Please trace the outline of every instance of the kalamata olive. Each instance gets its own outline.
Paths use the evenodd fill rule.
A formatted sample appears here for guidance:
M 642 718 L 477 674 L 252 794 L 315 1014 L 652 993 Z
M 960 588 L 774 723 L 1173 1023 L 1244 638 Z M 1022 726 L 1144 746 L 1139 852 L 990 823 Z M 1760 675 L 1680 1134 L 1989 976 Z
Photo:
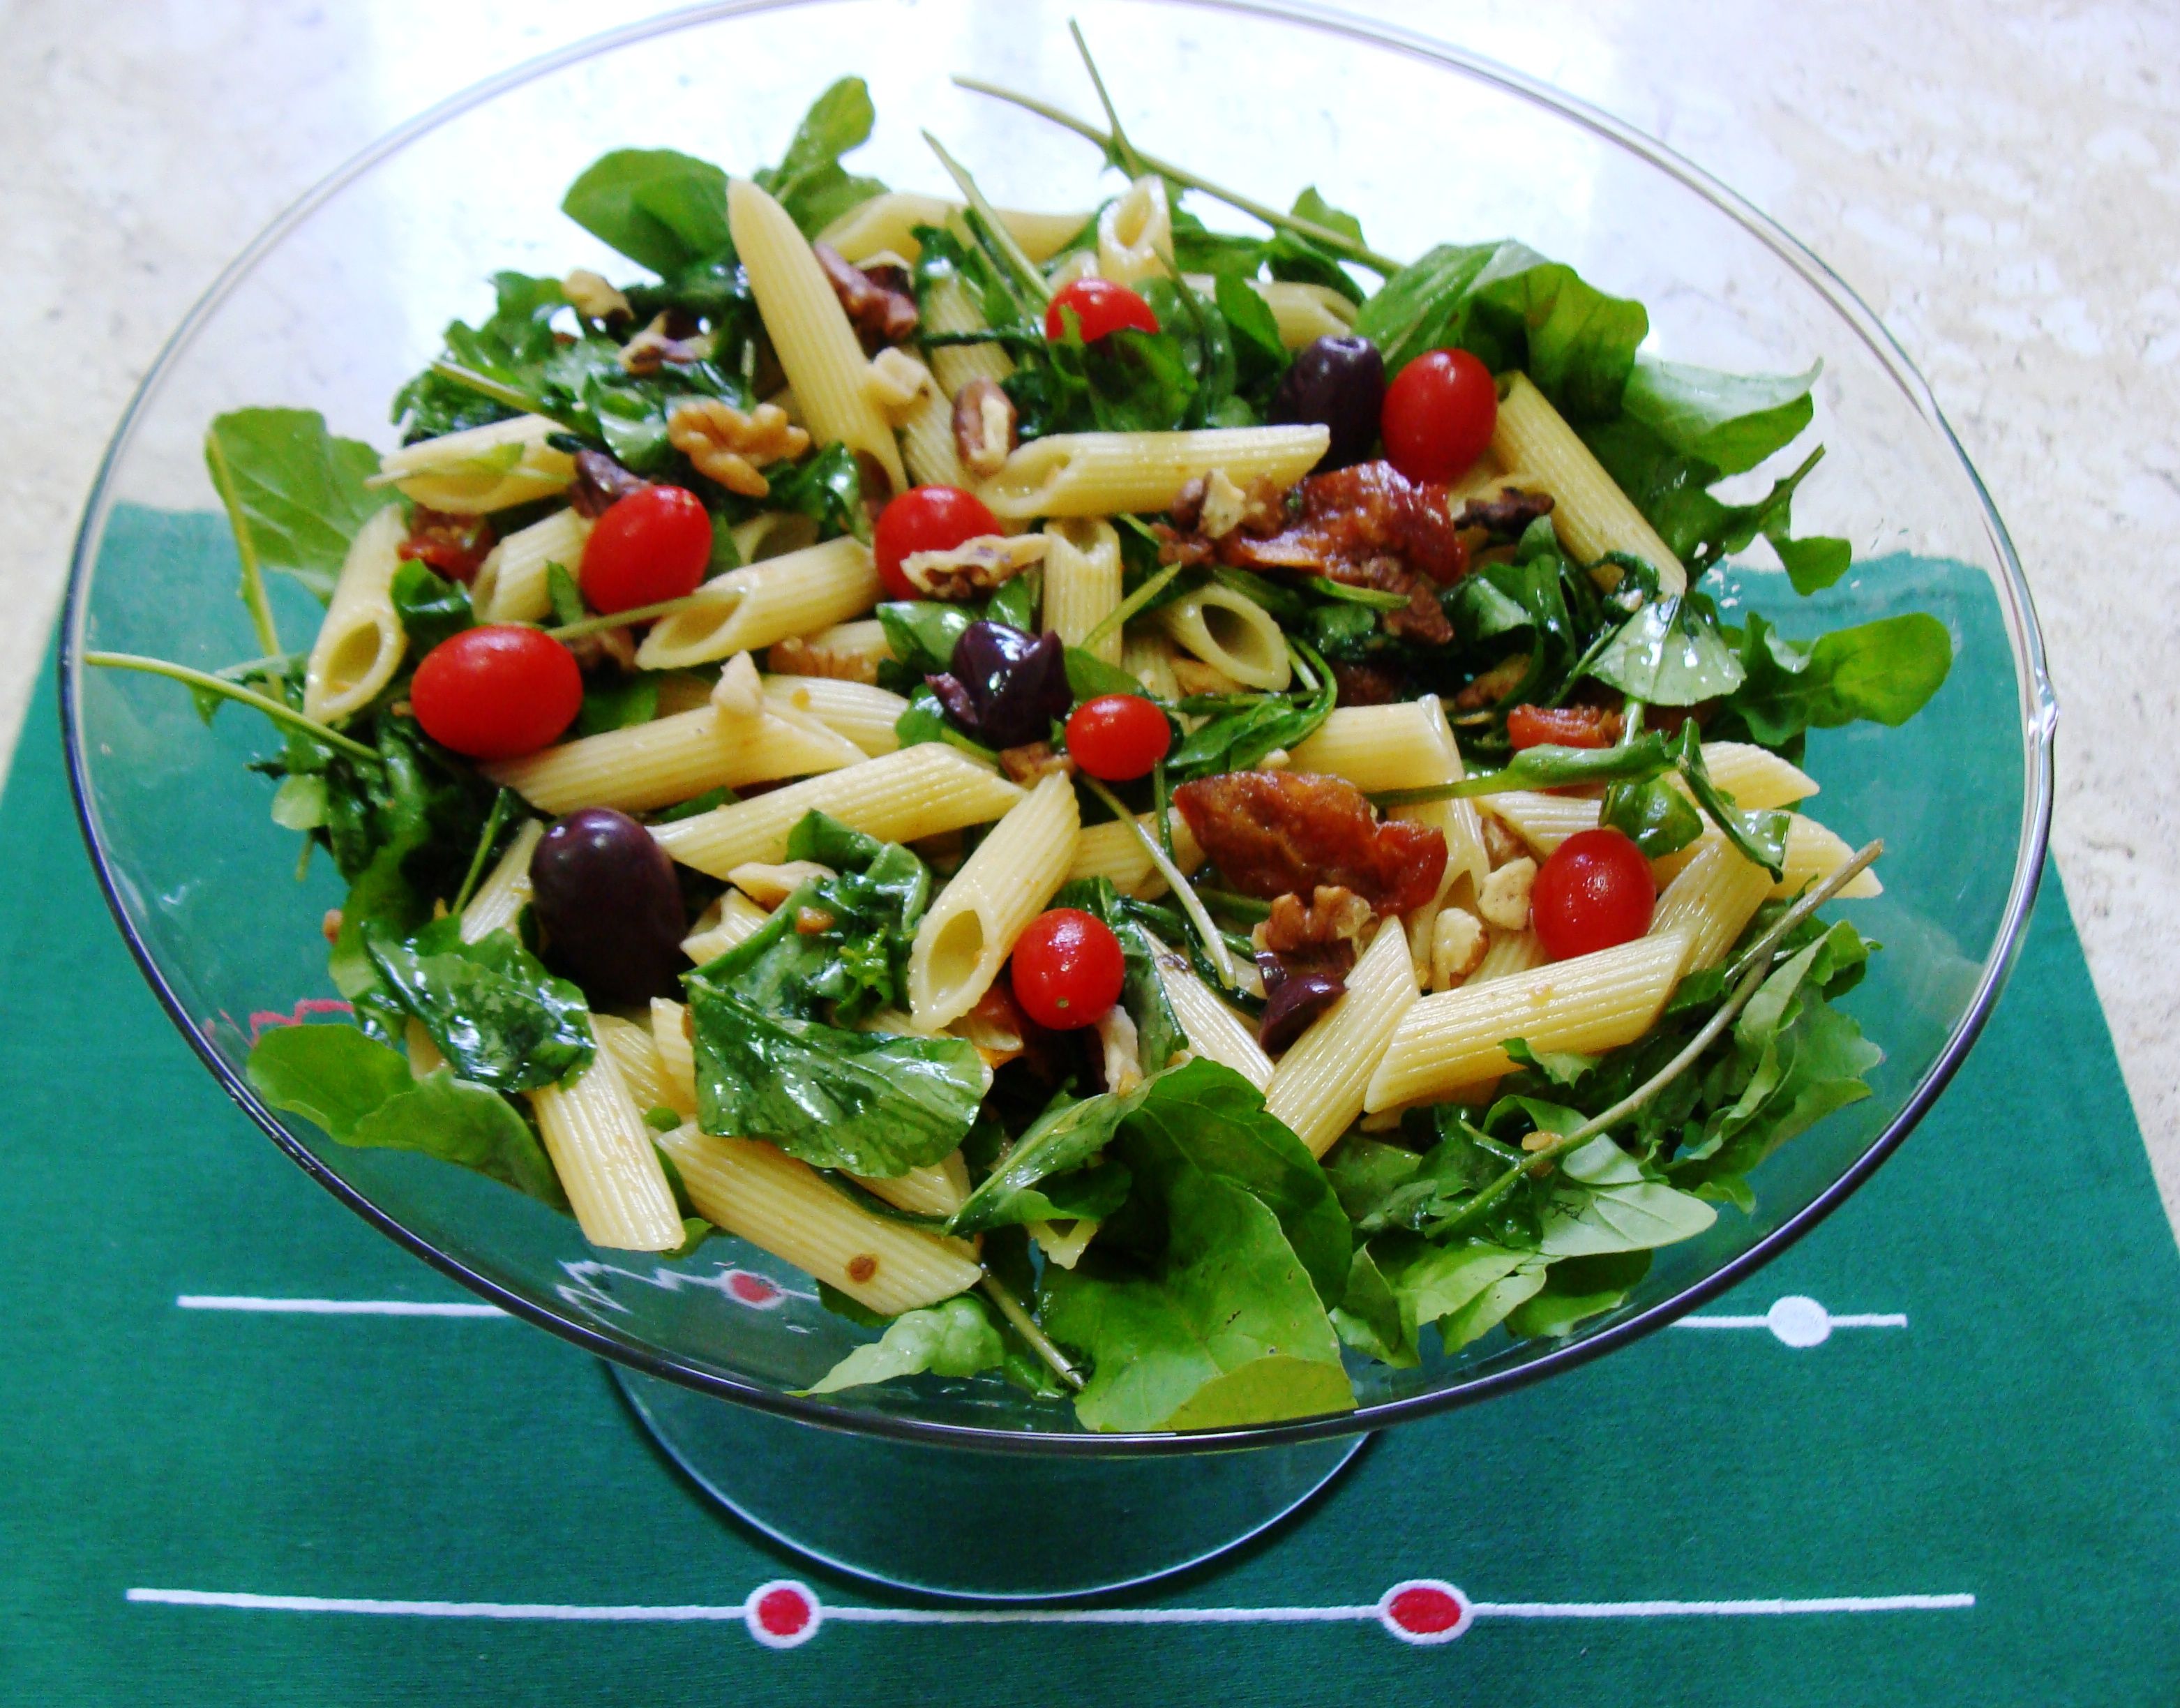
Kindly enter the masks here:
M 543 954 L 548 965 L 579 983 L 595 1004 L 622 1006 L 675 992 L 685 919 L 680 892 L 671 860 L 645 827 L 618 811 L 591 807 L 570 814 L 548 827 L 532 854 L 530 868 L 535 914 L 545 936 Z
M 1284 1051 L 1326 1009 L 1346 992 L 1344 980 L 1327 973 L 1308 972 L 1287 976 L 1271 993 L 1260 1019 L 1259 1044 L 1269 1054 Z
M 1321 337 L 1298 352 L 1272 399 L 1268 418 L 1274 423 L 1323 424 L 1330 429 L 1329 449 L 1316 466 L 1318 471 L 1347 466 L 1367 458 L 1378 436 L 1385 385 L 1383 357 L 1368 338 L 1351 334 Z
M 950 673 L 927 678 L 928 684 L 947 709 L 970 733 L 994 747 L 1007 748 L 1046 738 L 1052 720 L 1065 715 L 1073 700 L 1065 674 L 1064 647 L 1055 632 L 1035 637 L 1008 625 L 982 620 L 969 625 L 955 645 Z

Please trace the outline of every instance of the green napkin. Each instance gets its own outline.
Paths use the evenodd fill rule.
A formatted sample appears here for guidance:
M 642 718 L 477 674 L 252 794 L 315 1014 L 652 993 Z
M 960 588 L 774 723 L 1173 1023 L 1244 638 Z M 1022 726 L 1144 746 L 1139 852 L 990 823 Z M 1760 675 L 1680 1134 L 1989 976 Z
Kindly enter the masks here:
M 8 1111 L 0 1191 L 0 1379 L 8 1426 L 0 1433 L 0 1699 L 36 1704 L 451 1703 L 1253 1703 L 2153 1704 L 2180 1698 L 2180 1270 L 2058 882 L 2050 879 L 2010 992 L 1957 1082 L 1898 1157 L 1814 1236 L 1684 1326 L 1536 1388 L 1384 1436 L 1301 1518 L 1212 1568 L 1061 1622 L 886 1621 L 901 1605 L 752 1538 L 680 1480 L 635 1424 L 602 1369 L 559 1341 L 471 1303 L 313 1187 L 217 1091 L 138 978 L 96 894 L 68 806 L 47 674 L 0 812 L 0 1106 Z M 1452 1641 L 1403 1642 L 1376 1612 L 1395 1585 L 1421 1579 L 1456 1585 L 1473 1617 Z M 409 1303 L 451 1310 L 357 1314 L 204 1308 L 228 1298 Z M 800 1584 L 766 1606 L 792 1647 L 755 1641 L 743 1609 L 763 1584 Z M 1394 1610 L 1426 1628 L 1454 1606 L 1425 1590 Z

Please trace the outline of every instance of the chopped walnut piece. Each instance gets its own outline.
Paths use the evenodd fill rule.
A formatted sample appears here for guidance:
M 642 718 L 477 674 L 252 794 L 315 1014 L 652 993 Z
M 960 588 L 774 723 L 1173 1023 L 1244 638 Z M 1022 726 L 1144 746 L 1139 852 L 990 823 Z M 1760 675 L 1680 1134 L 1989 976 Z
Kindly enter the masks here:
M 816 676 L 875 685 L 880 664 L 891 657 L 880 625 L 873 619 L 859 622 L 838 625 L 812 636 L 790 637 L 773 643 L 768 653 L 769 667 L 775 675 Z
M 1434 923 L 1430 953 L 1430 986 L 1434 990 L 1445 990 L 1459 984 L 1476 971 L 1489 950 L 1489 937 L 1477 916 L 1460 907 L 1448 907 L 1440 912 Z
M 889 346 L 878 352 L 865 373 L 864 389 L 873 403 L 890 418 L 897 420 L 909 412 L 927 388 L 935 383 L 925 365 L 904 350 Z
M 901 571 L 906 578 L 928 598 L 961 603 L 999 587 L 1031 566 L 1044 561 L 1050 540 L 1043 534 L 978 536 L 950 550 L 909 553 L 902 560 Z
M 958 455 L 964 466 L 977 476 L 989 476 L 1003 467 L 1016 443 L 1017 413 L 1012 400 L 996 381 L 980 376 L 966 383 L 955 397 L 952 425 Z
M 586 449 L 575 454 L 575 479 L 568 492 L 572 509 L 586 518 L 595 520 L 621 497 L 651 484 L 604 453 Z
M 624 672 L 633 673 L 636 669 L 636 646 L 630 629 L 625 624 L 574 636 L 565 643 L 582 669 L 589 671 L 608 661 Z
M 765 708 L 762 681 L 751 654 L 745 649 L 729 660 L 709 697 L 712 706 L 729 717 L 746 719 L 759 717 Z
M 689 457 L 700 473 L 739 495 L 758 499 L 768 495 L 770 488 L 759 466 L 800 458 L 810 448 L 810 434 L 789 422 L 785 411 L 773 403 L 760 404 L 748 414 L 718 398 L 691 398 L 676 402 L 668 416 L 669 442 Z
M 974 1007 L 947 1029 L 972 1044 L 987 1067 L 994 1071 L 1026 1053 L 1028 1022 L 1004 980 L 988 987 Z
M 1204 478 L 1204 487 L 1199 510 L 1198 530 L 1208 538 L 1218 539 L 1235 532 L 1240 526 L 1249 500 L 1241 488 L 1236 485 L 1222 469 L 1214 469 Z
M 1525 856 L 1511 860 L 1492 872 L 1478 895 L 1477 912 L 1491 926 L 1511 933 L 1528 928 L 1531 892 L 1538 868 L 1534 858 Z
M 1528 845 L 1517 831 L 1490 811 L 1487 803 L 1479 815 L 1484 842 L 1489 865 L 1495 868 L 1529 853 Z
M 563 293 L 581 318 L 600 323 L 633 319 L 633 310 L 627 296 L 599 274 L 586 268 L 571 271 L 562 282 Z
M 1503 486 L 1497 499 L 1469 499 L 1455 521 L 1456 529 L 1482 527 L 1491 534 L 1519 537 L 1535 519 L 1551 513 L 1555 501 L 1549 493 L 1528 493 L 1511 486 Z
M 812 251 L 867 351 L 874 352 L 884 345 L 897 344 L 914 334 L 919 322 L 914 299 L 846 261 L 832 245 L 821 242 L 812 245 Z
M 1305 904 L 1298 894 L 1286 894 L 1273 900 L 1269 917 L 1257 928 L 1262 937 L 1258 946 L 1283 956 L 1304 948 L 1320 948 L 1340 941 L 1359 948 L 1361 936 L 1375 916 L 1368 901 L 1342 885 L 1315 885 L 1310 902 Z
M 809 860 L 779 862 L 746 862 L 730 870 L 727 880 L 757 905 L 768 911 L 775 909 L 805 883 L 829 879 L 837 875 L 830 868 Z
M 1074 775 L 1076 768 L 1072 758 L 1057 752 L 1049 741 L 1040 741 L 1001 750 L 999 755 L 1001 769 L 1012 781 L 1027 785 L 1051 774 Z
M 1183 533 L 1197 532 L 1207 494 L 1208 477 L 1198 476 L 1192 477 L 1183 484 L 1169 511 L 1172 528 Z
M 711 334 L 695 331 L 691 321 L 673 309 L 659 313 L 651 323 L 629 340 L 619 351 L 619 362 L 623 370 L 632 376 L 642 377 L 657 373 L 665 364 L 686 365 L 708 359 L 713 352 L 714 340 Z

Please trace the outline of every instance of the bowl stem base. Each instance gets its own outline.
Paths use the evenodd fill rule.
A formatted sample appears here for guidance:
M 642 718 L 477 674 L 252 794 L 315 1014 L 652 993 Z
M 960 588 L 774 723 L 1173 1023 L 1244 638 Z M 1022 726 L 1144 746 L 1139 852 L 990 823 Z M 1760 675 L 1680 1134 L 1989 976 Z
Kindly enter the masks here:
M 1304 1504 L 1360 1452 L 1366 1436 L 1197 1455 L 1093 1458 L 977 1452 L 823 1430 L 735 1405 L 616 1364 L 608 1366 L 635 1412 L 670 1457 L 714 1499 L 764 1534 L 825 1566 L 898 1590 L 990 1601 L 1030 1601 L 1081 1596 L 1141 1584 L 1207 1561 L 1255 1537 Z

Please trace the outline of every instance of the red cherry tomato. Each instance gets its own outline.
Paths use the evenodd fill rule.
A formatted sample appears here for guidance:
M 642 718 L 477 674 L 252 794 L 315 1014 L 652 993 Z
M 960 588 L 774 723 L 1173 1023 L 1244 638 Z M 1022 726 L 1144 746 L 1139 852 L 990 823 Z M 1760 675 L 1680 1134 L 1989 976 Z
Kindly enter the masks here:
M 1093 278 L 1077 280 L 1055 293 L 1048 307 L 1044 324 L 1048 339 L 1060 340 L 1066 335 L 1063 311 L 1071 311 L 1080 324 L 1081 336 L 1086 343 L 1097 341 L 1124 328 L 1154 333 L 1159 329 L 1155 314 L 1145 299 L 1124 285 L 1110 281 Z
M 1543 744 L 1595 749 L 1610 747 L 1618 741 L 1622 723 L 1619 714 L 1602 708 L 1582 706 L 1544 708 L 1525 704 L 1515 707 L 1508 714 L 1507 730 L 1511 745 L 1517 752 Z
M 1052 1030 L 1071 1030 L 1093 1025 L 1110 1010 L 1120 996 L 1125 977 L 1123 952 L 1113 932 L 1093 915 L 1076 908 L 1049 909 L 1030 923 L 1016 944 L 1012 957 L 1012 984 L 1016 1000 L 1033 1022 Z
M 579 582 L 586 601 L 596 610 L 609 614 L 679 598 L 694 592 L 704 579 L 713 550 L 713 523 L 699 499 L 684 488 L 660 485 L 641 487 L 614 502 L 595 521 L 583 552 Z
M 1649 864 L 1632 840 L 1616 829 L 1601 828 L 1579 832 L 1566 840 L 1545 861 L 1535 877 L 1531 896 L 1531 923 L 1547 952 L 1555 960 L 1599 951 L 1634 940 L 1648 931 L 1657 895 Z
M 1109 782 L 1131 780 L 1146 775 L 1170 750 L 1172 730 L 1164 713 L 1148 699 L 1134 695 L 1117 692 L 1083 702 L 1067 719 L 1065 729 L 1067 751 L 1081 769 L 1098 780 Z
M 427 735 L 445 747 L 476 759 L 497 760 L 521 757 L 549 745 L 570 725 L 581 708 L 584 687 L 580 668 L 569 647 L 539 629 L 504 624 L 475 628 L 454 635 L 430 651 L 416 672 L 410 696 L 416 716 Z
M 1496 384 L 1483 361 L 1464 350 L 1438 350 L 1425 353 L 1405 365 L 1387 388 L 1380 414 L 1385 454 L 1402 474 L 1417 482 L 1449 482 L 1464 473 L 1486 449 L 1496 422 Z
M 881 581 L 888 594 L 895 599 L 917 599 L 926 596 L 905 575 L 901 564 L 907 556 L 924 551 L 950 551 L 972 539 L 999 533 L 1000 526 L 992 510 L 972 493 L 949 485 L 917 486 L 890 500 L 880 514 L 874 530 L 873 553 Z

